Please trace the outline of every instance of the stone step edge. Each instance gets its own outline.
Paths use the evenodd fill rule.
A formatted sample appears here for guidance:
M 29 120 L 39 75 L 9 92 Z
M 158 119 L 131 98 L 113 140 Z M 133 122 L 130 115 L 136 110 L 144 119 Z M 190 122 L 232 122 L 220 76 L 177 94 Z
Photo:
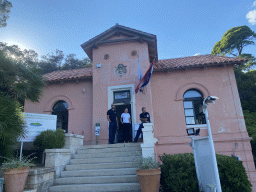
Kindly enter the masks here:
M 141 143 L 119 143 L 117 144 L 111 144 L 95 145 L 84 145 L 79 147 L 78 149 L 92 149 L 107 148 L 121 148 L 128 147 L 126 148 L 140 146 Z
M 100 186 L 111 185 L 109 186 L 113 185 L 115 186 L 118 185 L 130 185 L 134 184 L 135 185 L 139 185 L 139 183 L 135 182 L 137 183 L 133 182 L 135 183 L 110 183 L 96 184 L 76 184 L 72 185 L 71 183 L 71 186 Z M 53 185 L 50 187 L 63 186 L 67 186 L 65 185 Z
M 65 170 L 61 172 L 86 172 L 87 171 L 89 172 L 96 171 L 94 172 L 98 171 L 102 171 L 107 170 L 111 171 L 120 170 L 131 170 L 135 169 L 135 170 L 138 168 L 117 168 L 113 169 L 114 168 L 110 169 L 103 169 L 89 170 L 81 170 L 67 171 Z
M 135 156 L 142 155 L 142 151 L 120 151 L 116 152 L 109 152 L 91 153 L 82 152 L 82 153 L 80 152 L 73 154 L 73 156 L 78 155 L 82 155 L 93 156 L 91 157 L 96 156 L 96 159 L 98 155 L 100 159 L 100 157 L 104 157 L 109 156 L 109 154 L 113 155 L 114 153 L 114 155 L 118 154 L 117 156 L 121 155 L 122 157 L 122 155 L 127 156 L 125 155 L 131 156 Z
M 73 156 L 71 160 L 75 159 L 73 160 L 79 160 L 84 159 L 85 160 L 92 159 L 92 160 L 96 158 L 100 158 L 104 159 L 106 157 L 96 157 L 92 158 L 86 157 L 80 157 L 74 156 L 74 158 Z M 113 156 L 116 157 L 121 157 L 126 158 L 124 157 L 137 158 L 141 158 L 142 156 L 143 155 L 139 155 L 135 156 Z M 114 162 L 114 157 L 113 160 Z
M 76 155 L 77 154 L 83 154 L 84 153 L 89 154 L 93 154 L 98 153 L 96 154 L 101 153 L 108 153 L 123 152 L 137 152 L 137 151 L 141 152 L 142 151 L 141 147 L 140 149 L 137 149 L 133 150 L 135 149 L 132 150 L 128 149 L 130 150 L 127 149 L 126 151 L 126 149 L 118 151 L 99 151 L 101 152 L 93 151 L 89 151 L 85 149 L 77 149 Z
M 128 178 L 126 177 L 130 178 L 137 177 L 137 175 L 135 174 L 131 175 L 127 175 L 115 176 L 117 175 L 113 176 L 96 176 L 82 177 L 81 176 L 77 177 L 64 177 L 56 178 L 55 181 L 65 179 L 73 179 L 71 178 L 77 179 L 81 178 L 92 179 L 96 178 L 101 179 L 108 178 L 112 177 L 110 178 Z
M 96 154 L 104 155 L 107 154 L 112 153 L 110 154 L 116 153 L 120 154 L 121 153 L 125 154 L 129 153 L 130 156 L 131 154 L 134 155 L 142 155 L 142 150 L 138 151 L 122 151 L 112 152 L 108 152 L 94 153 L 76 153 L 72 155 L 85 155 L 85 154 L 90 156 L 94 156 Z
M 110 165 L 114 164 L 114 165 L 118 164 L 122 164 L 135 163 L 136 165 L 136 162 L 130 161 L 132 162 L 128 161 L 130 162 L 120 162 L 116 163 L 118 162 L 112 163 L 106 163 L 108 162 L 102 163 L 93 163 L 95 164 L 91 163 L 93 164 L 90 163 L 86 164 L 88 163 L 84 164 L 69 164 L 65 166 L 76 166 L 89 165 L 87 164 L 94 165 Z
M 75 164 L 74 162 L 71 164 L 71 163 L 66 165 L 66 166 L 69 165 L 79 165 L 79 166 L 82 165 L 93 165 L 98 164 L 96 165 L 100 164 L 104 164 L 109 162 L 102 162 L 96 163 L 92 162 L 86 163 L 83 162 L 79 163 L 76 162 Z M 136 161 L 123 161 L 119 160 L 121 161 L 116 161 L 115 165 L 117 163 L 136 163 Z
M 104 160 L 111 159 L 113 160 L 113 157 L 101 157 L 87 158 L 73 158 L 75 157 L 71 158 L 71 160 L 82 160 L 80 159 L 85 160 L 91 159 L 94 160 L 99 160 L 106 159 Z M 126 157 L 135 158 L 139 158 L 143 156 L 141 155 L 133 155 L 131 156 L 119 156 L 115 157 L 115 159 L 118 158 L 128 158 Z

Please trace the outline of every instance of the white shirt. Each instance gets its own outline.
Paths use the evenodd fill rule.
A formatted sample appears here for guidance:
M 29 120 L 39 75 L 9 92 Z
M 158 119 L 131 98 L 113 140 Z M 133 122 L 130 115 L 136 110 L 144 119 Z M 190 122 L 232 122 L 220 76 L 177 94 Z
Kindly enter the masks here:
M 129 122 L 130 114 L 128 113 L 122 113 L 121 116 L 123 119 L 123 123 L 131 123 Z

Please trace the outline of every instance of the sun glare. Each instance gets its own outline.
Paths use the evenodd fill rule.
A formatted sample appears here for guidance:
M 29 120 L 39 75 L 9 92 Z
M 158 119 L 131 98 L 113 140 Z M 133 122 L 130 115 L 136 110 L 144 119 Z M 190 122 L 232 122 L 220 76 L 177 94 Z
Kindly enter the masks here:
M 22 52 L 24 49 L 28 49 L 28 48 L 21 44 L 13 41 L 8 41 L 6 42 L 8 46 L 15 45 L 17 45 L 20 49 Z
M 13 55 L 10 56 L 14 59 L 17 58 Z

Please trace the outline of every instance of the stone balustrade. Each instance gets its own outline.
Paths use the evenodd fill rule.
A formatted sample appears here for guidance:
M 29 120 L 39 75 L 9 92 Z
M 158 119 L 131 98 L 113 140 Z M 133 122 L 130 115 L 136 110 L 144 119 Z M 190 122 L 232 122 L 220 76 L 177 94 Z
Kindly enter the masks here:
M 60 177 L 60 172 L 64 170 L 65 166 L 66 165 L 68 164 L 71 158 L 71 150 L 69 149 L 46 149 L 45 152 L 46 153 L 45 166 L 47 168 L 54 168 L 56 172 L 55 173 L 55 177 L 58 178 Z
M 155 158 L 155 154 L 154 150 L 155 144 L 158 140 L 154 137 L 153 127 L 153 123 L 145 123 L 143 124 L 144 128 L 142 129 L 143 133 L 143 143 L 141 144 L 142 152 L 142 157 L 144 158 L 151 157 Z
M 29 174 L 26 182 L 25 189 L 24 191 L 29 192 L 27 191 L 40 192 L 46 192 L 51 185 L 53 185 L 54 181 L 54 176 L 55 172 L 54 168 L 32 168 L 29 170 Z
M 72 155 L 76 153 L 76 151 L 78 148 L 78 147 L 83 145 L 83 142 L 84 136 L 80 135 L 66 133 L 65 136 L 65 147 L 64 145 L 63 149 L 70 149 L 71 151 L 71 153 Z
M 75 154 L 78 147 L 83 145 L 83 142 L 84 136 L 80 135 L 66 133 L 65 136 L 65 146 L 61 149 L 47 149 L 45 150 L 46 156 L 45 163 L 45 167 L 49 168 L 50 167 L 54 167 L 55 171 L 56 171 L 55 176 L 55 178 L 59 178 L 60 176 L 60 172 L 64 170 L 66 164 L 67 165 L 68 164 L 73 154 L 74 155 Z
M 84 136 L 66 133 L 65 136 L 65 146 L 61 149 L 46 149 L 45 151 L 46 155 L 45 162 L 45 167 L 43 168 L 32 168 L 29 173 L 28 178 L 26 182 L 26 187 L 25 191 L 28 192 L 44 192 L 48 191 L 48 188 L 53 184 L 54 180 L 55 179 L 60 177 L 61 170 L 62 171 L 63 171 L 65 167 L 69 162 L 73 154 L 75 154 L 79 146 L 83 145 L 83 142 Z

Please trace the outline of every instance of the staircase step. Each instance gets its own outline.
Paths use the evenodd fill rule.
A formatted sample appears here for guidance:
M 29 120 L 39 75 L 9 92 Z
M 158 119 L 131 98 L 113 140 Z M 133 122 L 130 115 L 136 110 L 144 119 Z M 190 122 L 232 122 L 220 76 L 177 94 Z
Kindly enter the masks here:
M 120 163 L 109 163 L 93 164 L 87 164 L 71 165 L 66 165 L 65 171 L 81 170 L 89 170 L 106 169 L 112 169 L 129 168 L 136 168 L 137 166 L 138 165 L 134 162 L 124 162 Z M 114 159 L 113 160 L 114 162 Z
M 90 177 L 71 177 L 59 178 L 55 180 L 54 185 L 62 185 L 87 184 L 94 184 L 113 183 L 138 183 L 137 175 L 127 175 L 125 176 L 108 176 Z
M 114 159 L 109 157 L 101 158 L 93 158 L 81 159 L 75 158 L 77 159 L 71 159 L 70 162 L 71 165 L 83 164 L 87 164 L 102 163 L 111 163 L 116 162 L 114 163 L 127 162 L 136 162 L 134 161 L 142 156 L 137 156 L 129 157 L 125 156 L 127 157 L 115 157 Z
M 75 192 L 79 191 L 86 192 L 114 192 L 118 191 L 119 192 L 123 191 L 128 192 L 138 192 L 140 191 L 140 187 L 138 183 L 115 183 L 113 184 L 90 184 L 72 185 L 62 185 L 52 186 L 49 188 L 49 192 Z
M 136 175 L 136 168 L 125 168 L 121 169 L 107 169 L 89 170 L 84 170 L 66 171 L 62 171 L 61 173 L 61 177 L 84 177 L 101 176 L 117 176 L 132 175 Z
M 87 149 L 79 149 L 77 150 L 77 154 L 81 154 L 83 153 L 90 154 L 97 153 L 116 152 L 133 152 L 140 151 L 142 150 L 140 146 L 136 146 L 134 147 L 130 147 L 114 148 L 99 148 L 89 149 L 91 148 Z
M 95 145 L 84 145 L 79 147 L 79 149 L 92 149 L 107 148 L 116 148 L 131 147 L 136 147 L 141 146 L 141 143 L 118 143 L 116 144 L 111 144 Z
M 72 155 L 72 159 L 70 160 L 70 164 L 65 166 L 65 170 L 61 172 L 61 177 L 56 179 L 53 186 L 49 187 L 49 192 L 72 192 L 76 191 L 91 192 L 122 192 L 139 192 L 140 188 L 137 177 L 136 172 L 137 163 L 134 161 L 142 156 L 142 152 L 141 147 L 139 143 L 117 143 L 119 144 L 105 145 L 96 145 L 80 146 L 76 154 Z
M 114 159 L 116 157 L 126 157 L 141 156 L 142 154 L 142 152 L 141 151 L 137 151 L 135 152 L 123 152 L 107 153 L 101 153 L 85 154 L 74 154 L 73 157 L 75 159 L 79 159 L 96 158 L 103 158 L 110 157 Z

